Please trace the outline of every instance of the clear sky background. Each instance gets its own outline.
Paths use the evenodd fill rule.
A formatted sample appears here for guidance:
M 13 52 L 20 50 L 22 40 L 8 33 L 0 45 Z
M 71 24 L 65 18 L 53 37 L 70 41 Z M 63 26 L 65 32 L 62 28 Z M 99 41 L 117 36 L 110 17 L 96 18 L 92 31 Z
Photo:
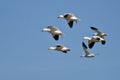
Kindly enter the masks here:
M 119 43 L 120 39 L 120 0 L 63 0 L 0 0 L 0 80 L 120 80 L 120 53 L 119 49 L 120 49 Z M 91 53 L 98 54 L 95 58 L 87 59 L 89 58 L 82 58 L 79 56 L 84 54 L 81 43 L 83 41 L 87 44 L 87 42 L 82 39 L 84 35 L 85 36 L 90 36 L 95 32 L 90 29 L 90 26 L 94 26 L 108 34 L 106 38 L 107 42 L 104 46 L 99 43 L 95 44 L 94 48 L 89 50 Z M 59 41 L 54 40 L 49 33 L 41 32 L 41 30 L 49 25 L 53 25 L 59 27 L 61 31 L 65 34 L 63 38 L 60 37 Z M 71 30 L 68 25 L 64 19 L 57 19 L 57 16 L 66 13 L 73 13 L 82 20 L 74 25 Z M 56 44 L 62 44 L 70 48 L 72 50 L 67 54 L 60 52 L 47 50 L 50 46 L 54 46 Z

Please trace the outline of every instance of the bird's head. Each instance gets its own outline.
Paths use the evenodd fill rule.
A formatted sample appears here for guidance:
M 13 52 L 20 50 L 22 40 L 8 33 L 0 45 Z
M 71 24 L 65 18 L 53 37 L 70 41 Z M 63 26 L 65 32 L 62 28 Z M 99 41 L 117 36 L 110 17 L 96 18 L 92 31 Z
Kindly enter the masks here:
M 55 50 L 57 48 L 55 47 L 49 47 L 48 50 Z
M 62 15 L 60 15 L 56 18 L 64 18 L 64 16 Z
M 41 32 L 50 32 L 50 29 L 48 28 L 43 28 Z

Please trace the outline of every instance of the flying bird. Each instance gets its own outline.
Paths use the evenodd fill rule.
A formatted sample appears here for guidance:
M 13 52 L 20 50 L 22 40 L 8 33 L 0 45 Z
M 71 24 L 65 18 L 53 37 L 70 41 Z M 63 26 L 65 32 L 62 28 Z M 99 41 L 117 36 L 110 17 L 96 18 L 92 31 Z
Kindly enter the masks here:
M 51 33 L 52 37 L 56 40 L 59 40 L 59 36 L 63 36 L 63 32 L 62 32 L 55 26 L 48 26 L 48 27 L 43 29 L 42 32 L 47 32 Z
M 58 18 L 62 18 L 66 19 L 67 22 L 70 28 L 74 27 L 73 26 L 73 22 L 75 21 L 77 23 L 80 19 L 75 16 L 75 15 L 71 13 L 67 13 L 63 15 L 59 15 Z
M 100 36 L 102 38 L 106 38 L 104 37 L 108 35 L 104 33 L 98 29 L 94 27 L 90 27 L 93 31 L 97 32 L 97 36 Z
M 95 55 L 90 53 L 87 47 L 84 42 L 82 42 L 82 46 L 84 51 L 85 51 L 85 55 L 81 55 L 81 57 L 91 58 L 96 56 Z
M 66 52 L 70 51 L 70 49 L 60 44 L 56 44 L 56 46 L 54 47 L 49 47 L 48 50 L 53 50 L 60 51 L 64 53 L 68 53 Z
M 106 42 L 105 39 L 98 36 L 93 36 L 91 37 L 83 37 L 84 40 L 88 40 L 88 45 L 90 49 L 93 47 L 96 42 L 101 42 L 103 46 Z

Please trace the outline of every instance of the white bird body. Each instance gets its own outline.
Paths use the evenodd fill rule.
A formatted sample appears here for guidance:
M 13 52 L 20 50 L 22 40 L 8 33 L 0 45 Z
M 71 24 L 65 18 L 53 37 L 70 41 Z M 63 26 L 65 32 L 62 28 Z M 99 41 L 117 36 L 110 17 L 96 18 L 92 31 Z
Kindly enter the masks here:
M 56 26 L 48 26 L 48 27 L 43 29 L 42 32 L 47 32 L 51 33 L 51 34 L 55 40 L 58 40 L 59 39 L 59 35 L 62 36 L 63 36 L 63 32 L 59 30 Z
M 73 23 L 75 20 L 76 24 L 80 19 L 75 16 L 75 15 L 71 13 L 67 13 L 63 15 L 59 15 L 58 18 L 62 18 L 66 19 L 67 22 L 71 29 L 73 27 Z
M 96 56 L 95 55 L 90 53 L 87 47 L 84 42 L 82 42 L 82 46 L 84 51 L 85 51 L 85 55 L 81 55 L 81 57 L 91 58 Z
M 88 44 L 89 48 L 92 48 L 96 42 L 101 42 L 104 46 L 105 42 L 105 39 L 102 38 L 98 36 L 94 36 L 90 37 L 83 37 L 84 40 L 88 40 Z
M 66 53 L 68 52 L 66 51 L 70 51 L 70 49 L 62 45 L 58 44 L 54 47 L 49 47 L 48 50 L 55 50 L 60 51 Z

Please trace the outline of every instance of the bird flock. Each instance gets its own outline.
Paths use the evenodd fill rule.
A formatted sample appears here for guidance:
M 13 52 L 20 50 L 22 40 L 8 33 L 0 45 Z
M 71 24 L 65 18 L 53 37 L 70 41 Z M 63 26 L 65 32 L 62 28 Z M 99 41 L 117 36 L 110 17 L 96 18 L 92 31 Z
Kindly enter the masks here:
M 90 58 L 95 57 L 95 54 L 90 53 L 89 49 L 92 49 L 95 44 L 95 43 L 99 42 L 103 45 L 105 45 L 106 41 L 105 37 L 108 35 L 106 34 L 98 29 L 99 28 L 94 27 L 90 27 L 91 31 L 92 30 L 96 32 L 90 37 L 86 36 L 83 37 L 83 40 L 88 40 L 88 48 L 87 46 L 82 40 L 82 47 L 85 53 L 86 54 L 80 56 L 83 57 Z M 42 32 L 49 32 L 56 41 L 59 40 L 60 35 L 62 37 L 64 34 L 58 27 L 54 26 L 49 26 L 47 27 L 42 29 Z M 63 15 L 59 15 L 58 18 L 64 18 L 68 24 L 68 25 L 71 29 L 73 27 L 73 23 L 76 22 L 76 24 L 79 20 L 80 22 L 80 19 L 76 17 L 73 13 L 67 13 Z M 65 46 L 60 44 L 57 44 L 53 47 L 49 47 L 48 50 L 53 50 L 60 51 L 64 53 L 69 53 L 67 52 L 71 50 L 71 49 Z

